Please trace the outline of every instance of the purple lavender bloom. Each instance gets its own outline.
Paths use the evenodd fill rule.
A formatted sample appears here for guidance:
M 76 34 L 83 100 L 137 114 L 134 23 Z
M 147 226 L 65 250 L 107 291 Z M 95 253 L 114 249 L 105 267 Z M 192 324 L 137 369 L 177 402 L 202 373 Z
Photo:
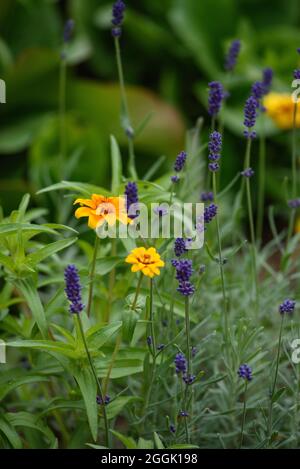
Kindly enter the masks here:
M 65 270 L 64 274 L 66 287 L 65 290 L 66 295 L 70 303 L 69 311 L 73 314 L 78 314 L 85 308 L 82 302 L 81 291 L 82 288 L 80 284 L 80 280 L 79 276 L 78 271 L 75 265 L 68 265 Z
M 296 69 L 295 71 L 294 69 L 294 78 L 296 79 L 300 79 L 300 69 Z
M 174 268 L 175 266 L 176 270 L 176 279 L 179 281 L 188 281 L 192 275 L 193 273 L 192 260 L 188 259 L 175 259 L 171 261 Z
M 249 365 L 245 364 L 244 364 L 239 367 L 238 374 L 239 377 L 250 382 L 252 379 L 252 369 Z
M 279 306 L 279 310 L 280 314 L 290 314 L 294 313 L 296 302 L 293 300 L 287 299 Z
M 182 238 L 176 238 L 174 244 L 174 252 L 176 257 L 180 257 L 182 255 L 187 252 L 186 242 L 187 241 Z
M 184 417 L 185 418 L 189 416 L 189 413 L 186 411 L 181 411 L 180 410 L 179 417 Z
M 68 19 L 65 24 L 64 28 L 63 37 L 64 43 L 68 43 L 70 40 L 74 31 L 75 23 L 73 19 Z
M 248 130 L 244 132 L 244 135 L 248 138 L 255 138 L 255 134 L 252 130 L 252 129 L 255 125 L 257 116 L 257 108 L 259 107 L 259 103 L 255 97 L 251 95 L 247 100 L 245 104 L 244 113 L 244 124 L 245 126 Z
M 175 175 L 171 177 L 172 184 L 173 183 L 175 184 L 178 183 L 180 179 L 179 176 Z
M 157 350 L 160 351 L 161 351 L 165 348 L 165 344 L 160 344 L 157 346 Z
M 221 83 L 216 81 L 213 81 L 208 84 L 209 88 L 208 107 L 208 111 L 209 115 L 213 117 L 217 116 L 221 108 L 222 102 L 224 98 L 224 91 L 223 87 Z
M 264 87 L 264 95 L 266 95 L 270 92 L 272 84 L 273 78 L 273 72 L 272 68 L 268 67 L 263 70 L 263 78 L 262 83 Z
M 111 399 L 110 396 L 106 395 L 104 399 L 104 403 L 102 397 L 99 395 L 97 395 L 96 400 L 97 404 L 100 405 L 108 405 Z
M 206 224 L 210 223 L 217 214 L 218 206 L 214 204 L 211 204 L 207 207 L 205 207 L 204 212 L 204 223 Z
M 175 434 L 176 432 L 176 428 L 174 424 L 170 424 L 169 429 L 171 433 Z
M 289 200 L 288 202 L 288 206 L 293 209 L 296 209 L 300 207 L 300 198 L 296 198 L 298 199 Z
M 174 361 L 176 369 L 176 373 L 178 374 L 182 373 L 185 374 L 187 369 L 187 363 L 185 355 L 182 353 L 177 353 Z
M 112 24 L 113 26 L 112 31 L 112 35 L 115 37 L 120 37 L 122 33 L 122 28 L 121 28 L 124 18 L 124 14 L 126 6 L 124 2 L 122 0 L 118 0 L 114 3 L 112 11 Z
M 148 336 L 146 340 L 147 341 L 147 345 L 150 346 L 152 345 L 152 337 L 150 336 Z
M 124 194 L 126 198 L 126 206 L 127 212 L 129 212 L 132 205 L 134 205 L 138 204 L 138 191 L 137 184 L 134 182 L 128 182 L 125 187 L 125 192 Z M 132 219 L 136 218 L 138 214 L 129 214 L 128 217 Z
M 180 281 L 178 286 L 177 291 L 182 295 L 186 297 L 191 296 L 195 293 L 195 286 L 189 281 Z
M 192 385 L 195 381 L 196 380 L 196 376 L 191 374 L 188 377 L 187 375 L 183 377 L 183 381 L 188 385 Z
M 265 93 L 265 90 L 263 82 L 259 81 L 256 81 L 252 86 L 252 95 L 257 101 L 257 107 L 259 107 L 259 102 L 263 97 Z
M 218 162 L 221 156 L 222 144 L 222 136 L 219 132 L 215 131 L 210 134 L 208 147 L 209 149 L 209 154 L 208 159 L 209 157 L 210 162 L 208 166 L 210 170 L 210 171 L 215 172 L 219 170 L 219 166 Z
M 227 54 L 225 60 L 225 70 L 227 71 L 231 71 L 235 68 L 240 51 L 241 47 L 241 41 L 237 39 L 238 40 L 233 40 L 230 46 Z
M 251 168 L 246 168 L 245 170 L 241 172 L 241 175 L 247 178 L 249 178 L 253 177 L 253 176 L 255 173 L 253 169 Z
M 174 169 L 176 172 L 180 172 L 183 170 L 187 157 L 187 153 L 183 151 L 177 156 L 177 157 L 174 164 Z
M 297 51 L 299 55 L 300 53 L 300 48 L 297 48 Z
M 204 192 L 202 193 L 201 194 L 200 199 L 203 203 L 208 202 L 213 202 L 214 198 L 214 196 L 213 192 Z

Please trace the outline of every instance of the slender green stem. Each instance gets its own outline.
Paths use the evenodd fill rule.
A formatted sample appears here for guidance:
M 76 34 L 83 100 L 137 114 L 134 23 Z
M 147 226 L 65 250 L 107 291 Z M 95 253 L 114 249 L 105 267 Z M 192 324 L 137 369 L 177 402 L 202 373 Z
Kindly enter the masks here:
M 246 378 L 245 383 L 244 394 L 244 398 L 243 413 L 242 420 L 241 431 L 239 449 L 241 449 L 242 448 L 244 436 L 244 430 L 246 415 L 246 398 L 248 382 Z
M 110 315 L 112 307 L 113 297 L 113 292 L 115 284 L 115 281 L 116 271 L 114 267 L 109 274 L 108 289 L 108 300 L 107 304 L 105 322 L 109 323 L 110 319 Z M 111 241 L 111 256 L 115 258 L 117 250 L 116 247 L 116 239 L 112 238 Z
M 191 349 L 190 328 L 189 301 L 189 297 L 185 297 L 185 324 L 186 342 L 186 346 L 187 368 L 187 381 L 185 390 L 184 405 L 184 411 L 189 412 L 189 389 L 190 385 L 188 383 L 191 376 Z M 190 444 L 190 439 L 188 421 L 188 417 L 184 417 L 186 437 L 187 444 Z
M 137 286 L 134 299 L 132 305 L 131 309 L 134 310 L 136 310 L 135 309 L 139 295 L 143 278 L 143 275 L 141 271 Z
M 96 235 L 94 247 L 92 262 L 89 278 L 89 290 L 88 297 L 87 312 L 87 316 L 90 317 L 92 301 L 93 301 L 94 278 L 95 274 L 96 262 L 99 244 L 99 237 Z
M 223 261 L 222 254 L 222 246 L 220 230 L 219 217 L 220 216 L 216 215 L 216 224 L 217 238 L 218 246 L 219 264 L 221 283 L 222 290 L 223 306 L 224 333 L 224 337 L 226 345 L 228 342 L 228 318 L 227 303 L 226 294 L 225 281 Z M 216 175 L 217 174 L 213 173 L 213 185 L 214 199 L 217 204 L 217 192 Z
M 76 315 L 78 323 L 81 336 L 92 373 L 95 379 L 98 390 L 99 395 L 103 403 L 105 402 L 105 397 L 103 393 L 101 384 L 99 379 L 98 379 L 96 370 L 91 356 L 88 347 L 84 331 L 80 314 Z M 108 448 L 110 447 L 110 437 L 108 421 L 108 420 L 104 403 L 102 407 L 104 421 L 105 431 L 105 443 Z
M 271 390 L 270 395 L 269 415 L 268 416 L 268 426 L 267 430 L 268 438 L 268 444 L 270 444 L 270 439 L 272 434 L 273 416 L 273 398 L 275 393 L 278 375 L 279 368 L 280 354 L 281 349 L 282 337 L 283 327 L 285 314 L 282 314 L 280 329 L 278 342 L 278 346 L 276 359 L 275 372 L 274 379 Z
M 297 117 L 298 105 L 296 101 L 294 104 L 293 121 L 292 144 L 292 197 L 295 198 L 297 197 L 297 127 L 296 125 L 297 121 Z M 286 254 L 288 249 L 290 241 L 292 237 L 294 228 L 295 220 L 295 210 L 290 208 L 290 214 L 288 232 L 286 244 Z
M 266 158 L 266 142 L 264 130 L 264 119 L 262 116 L 262 129 L 260 137 L 259 148 L 259 171 L 258 198 L 257 221 L 256 232 L 257 234 L 257 238 L 260 242 L 262 240 L 263 232 L 264 208 L 265 200 L 265 180 Z
M 60 63 L 60 67 L 59 90 L 59 110 L 60 132 L 60 140 L 59 163 L 59 173 L 60 179 L 63 179 L 64 164 L 66 159 L 66 148 L 67 144 L 66 139 L 66 62 L 63 58 Z
M 145 396 L 143 408 L 143 416 L 147 409 L 149 404 L 153 386 L 155 378 L 156 364 L 157 353 L 156 352 L 156 338 L 154 322 L 153 301 L 153 280 L 154 279 L 150 278 L 150 303 L 149 307 L 150 311 L 149 317 L 152 343 L 152 356 L 153 360 L 151 370 L 150 382 Z
M 115 45 L 116 59 L 119 79 L 121 95 L 121 99 L 122 113 L 121 117 L 122 125 L 125 131 L 128 141 L 129 158 L 128 165 L 128 172 L 134 179 L 138 179 L 135 165 L 135 161 L 134 142 L 133 144 L 134 136 L 134 132 L 131 124 L 128 104 L 125 85 L 121 53 L 120 46 L 119 38 L 115 36 Z
M 255 298 L 255 309 L 257 313 L 258 311 L 259 302 L 258 291 L 257 266 L 256 251 L 256 243 L 254 223 L 253 213 L 251 192 L 250 179 L 249 177 L 243 177 L 246 181 L 246 191 L 248 212 L 249 226 L 250 229 L 251 247 L 252 273 Z M 250 167 L 251 153 L 251 145 L 252 139 L 248 138 L 245 160 L 244 170 Z

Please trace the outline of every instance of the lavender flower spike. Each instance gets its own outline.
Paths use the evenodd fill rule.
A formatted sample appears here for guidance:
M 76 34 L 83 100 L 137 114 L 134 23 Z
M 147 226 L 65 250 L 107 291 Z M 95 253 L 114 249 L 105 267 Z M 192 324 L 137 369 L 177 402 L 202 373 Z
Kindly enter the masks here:
M 252 130 L 255 125 L 257 116 L 257 108 L 259 107 L 259 103 L 255 97 L 251 95 L 247 100 L 245 104 L 244 113 L 244 124 L 247 129 L 249 129 L 244 132 L 244 135 L 248 138 L 255 138 L 256 134 L 253 130 Z
M 127 212 L 130 212 L 130 207 L 135 204 L 135 209 L 138 202 L 138 190 L 137 186 L 135 182 L 128 182 L 125 187 L 126 206 Z M 136 218 L 137 214 L 128 214 L 129 218 L 133 219 Z
M 66 269 L 64 274 L 66 287 L 65 290 L 66 295 L 70 303 L 70 309 L 69 309 L 72 314 L 78 314 L 84 309 L 84 305 L 82 304 L 81 289 L 80 280 L 79 276 L 78 271 L 75 265 L 68 265 Z
M 241 41 L 237 39 L 232 41 L 225 59 L 225 70 L 227 71 L 231 71 L 235 68 L 240 51 L 241 47 Z
M 245 364 L 244 364 L 239 367 L 238 374 L 239 377 L 245 380 L 250 381 L 252 380 L 252 369 L 249 365 Z
M 210 135 L 208 147 L 209 149 L 209 154 L 208 159 L 209 157 L 210 162 L 208 166 L 210 171 L 215 172 L 219 170 L 219 164 L 218 162 L 221 157 L 222 143 L 222 136 L 219 132 L 215 131 L 210 134 Z
M 296 303 L 294 300 L 287 299 L 279 306 L 279 310 L 280 314 L 291 314 L 293 313 L 295 309 Z
M 222 102 L 225 96 L 223 87 L 221 83 L 216 81 L 214 81 L 209 83 L 209 87 L 208 108 L 208 112 L 210 116 L 215 117 L 217 116 L 221 108 Z
M 187 157 L 187 153 L 183 151 L 177 156 L 174 166 L 174 170 L 177 172 L 181 172 L 183 170 Z
M 112 24 L 113 26 L 112 31 L 112 35 L 115 37 L 120 37 L 122 33 L 122 28 L 121 28 L 124 18 L 124 14 L 126 6 L 124 2 L 122 0 L 118 0 L 114 3 L 112 11 Z

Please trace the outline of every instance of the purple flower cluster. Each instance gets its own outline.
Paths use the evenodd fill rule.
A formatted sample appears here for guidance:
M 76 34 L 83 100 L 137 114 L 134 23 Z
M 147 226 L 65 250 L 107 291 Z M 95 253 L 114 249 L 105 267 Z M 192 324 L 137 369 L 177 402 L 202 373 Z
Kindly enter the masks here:
M 75 265 L 68 265 L 65 270 L 64 274 L 66 287 L 65 290 L 66 295 L 70 303 L 69 311 L 73 314 L 79 314 L 84 308 L 82 301 L 80 280 L 79 276 L 78 271 Z
M 180 179 L 178 175 L 175 175 L 171 177 L 172 184 L 173 182 L 174 184 L 179 182 Z
M 294 313 L 296 302 L 293 300 L 287 299 L 283 301 L 283 303 L 279 306 L 279 310 L 280 314 L 290 314 Z
M 222 136 L 219 132 L 215 131 L 210 134 L 210 135 L 208 147 L 209 149 L 209 157 L 210 162 L 208 166 L 210 171 L 215 172 L 219 170 L 219 164 L 218 162 L 221 156 L 222 144 Z
M 187 369 L 187 363 L 185 355 L 183 353 L 179 353 L 177 354 L 176 354 L 174 362 L 175 363 L 176 373 L 179 374 L 181 374 L 179 373 L 185 374 Z
M 295 79 L 300 79 L 300 69 L 296 69 L 295 71 L 294 69 L 294 74 L 293 74 Z
M 174 170 L 177 172 L 181 172 L 183 169 L 186 161 L 187 155 L 187 153 L 183 151 L 181 152 L 180 152 L 175 161 L 174 166 Z
M 241 41 L 237 39 L 232 41 L 225 59 L 225 70 L 227 71 L 231 71 L 235 68 L 240 51 L 241 47 Z
M 190 282 L 190 278 L 193 273 L 192 261 L 188 259 L 175 259 L 171 261 L 173 266 L 176 270 L 176 278 L 179 283 L 177 291 L 184 296 L 190 296 L 194 294 L 195 290 L 194 285 Z
M 263 71 L 263 78 L 262 82 L 264 87 L 264 95 L 266 95 L 270 92 L 272 84 L 273 78 L 273 71 L 270 67 L 266 67 Z
M 214 200 L 214 196 L 213 192 L 202 192 L 200 198 L 201 202 L 205 203 L 206 202 L 212 202 Z
M 288 201 L 288 206 L 293 209 L 296 209 L 300 207 L 300 198 L 296 198 L 298 199 L 293 199 Z
M 256 132 L 252 130 L 255 125 L 257 116 L 257 110 L 259 106 L 259 104 L 256 98 L 252 95 L 247 99 L 247 100 L 245 104 L 244 111 L 244 123 L 245 127 L 249 130 L 245 130 L 244 134 L 247 138 L 251 138 L 252 139 L 256 137 Z
M 187 252 L 186 240 L 182 238 L 176 238 L 174 244 L 174 252 L 176 257 L 180 257 L 182 255 Z
M 214 204 L 211 204 L 207 207 L 205 207 L 204 212 L 204 222 L 205 224 L 209 224 L 215 217 L 217 214 L 218 206 Z
M 137 184 L 134 182 L 128 182 L 125 187 L 125 194 L 124 192 L 126 199 L 126 206 L 127 212 L 130 212 L 130 207 L 133 205 L 138 204 L 138 191 Z M 136 213 L 132 214 L 129 213 L 128 217 L 132 219 L 136 218 L 137 214 Z
M 208 112 L 210 116 L 215 117 L 217 116 L 221 108 L 222 102 L 225 96 L 223 86 L 220 82 L 216 81 L 213 81 L 208 84 L 209 88 L 208 107 Z
M 246 168 L 245 170 L 241 172 L 241 175 L 247 178 L 249 178 L 253 177 L 253 176 L 255 173 L 253 169 L 251 168 Z
M 109 404 L 111 399 L 110 400 L 110 396 L 106 395 L 103 400 L 100 395 L 97 395 L 96 400 L 96 401 L 98 405 L 103 405 L 101 406 L 105 405 L 105 406 Z
M 124 18 L 124 14 L 126 6 L 124 2 L 122 0 L 118 0 L 114 3 L 112 11 L 112 24 L 113 26 L 112 31 L 112 35 L 115 37 L 120 37 L 122 33 L 122 28 L 121 28 Z
M 75 23 L 73 19 L 68 19 L 65 24 L 64 28 L 63 37 L 64 43 L 68 43 L 70 40 L 72 36 L 73 30 L 74 32 Z
M 250 382 L 252 379 L 252 369 L 249 365 L 245 364 L 244 364 L 239 367 L 238 374 L 239 377 Z

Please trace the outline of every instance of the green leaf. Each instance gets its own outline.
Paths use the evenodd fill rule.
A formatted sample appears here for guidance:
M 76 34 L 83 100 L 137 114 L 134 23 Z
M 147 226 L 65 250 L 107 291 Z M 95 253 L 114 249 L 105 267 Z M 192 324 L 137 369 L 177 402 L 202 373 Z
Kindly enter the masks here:
M 199 446 L 190 444 L 175 444 L 170 446 L 169 445 L 168 449 L 195 449 L 199 448 Z
M 108 257 L 97 259 L 96 264 L 96 274 L 103 276 L 110 272 L 111 271 L 118 265 L 123 262 L 124 262 L 124 257 L 116 257 L 118 256 L 112 257 L 110 255 L 109 259 Z
M 52 445 L 55 441 L 55 437 L 49 428 L 42 423 L 39 418 L 32 414 L 25 412 L 19 412 L 17 413 L 6 413 L 6 417 L 10 424 L 15 427 L 26 427 L 34 429 L 39 431 L 45 435 L 49 440 Z
M 37 192 L 37 194 L 40 194 L 53 191 L 62 190 L 66 190 L 70 191 L 89 197 L 94 193 L 101 194 L 107 196 L 111 194 L 105 189 L 91 184 L 76 182 L 62 181 L 62 182 L 54 184 L 43 189 Z
M 120 330 L 121 326 L 121 322 L 117 322 L 107 325 L 99 325 L 88 330 L 86 334 L 87 340 L 89 347 L 94 348 L 100 349 L 114 335 Z
M 112 430 L 110 430 L 112 434 L 118 438 L 124 445 L 127 449 L 136 449 L 137 447 L 137 445 L 133 438 L 129 437 L 127 437 L 116 431 Z
M 77 370 L 74 366 L 73 374 L 78 384 L 82 394 L 86 409 L 89 424 L 92 436 L 95 442 L 97 440 L 98 428 L 98 412 L 96 400 L 97 391 L 97 387 L 95 379 L 92 372 L 89 367 L 77 367 Z
M 5 255 L 0 252 L 0 266 L 1 264 L 13 273 L 15 268 L 14 262 L 13 262 L 11 258 Z
M 0 419 L 0 430 L 8 440 L 14 449 L 21 449 L 23 445 L 21 440 L 18 434 L 14 428 L 5 418 L 3 415 Z
M 272 402 L 276 402 L 283 396 L 286 391 L 286 388 L 284 387 L 276 391 L 276 392 L 272 398 Z
M 155 445 L 157 449 L 164 449 L 165 447 L 160 439 L 160 438 L 156 432 L 154 432 L 154 439 Z
M 33 253 L 28 255 L 26 258 L 26 263 L 30 265 L 32 267 L 34 267 L 43 260 L 48 257 L 64 249 L 65 249 L 74 243 L 74 242 L 78 239 L 74 237 L 74 238 L 65 239 L 54 242 L 47 245 Z
M 38 293 L 37 288 L 32 279 L 29 278 L 27 279 L 16 280 L 15 283 L 17 287 L 21 292 L 25 299 L 31 311 L 34 318 L 43 337 L 46 337 L 47 333 L 47 323 L 45 314 L 43 306 Z
M 26 376 L 22 376 L 17 378 L 10 378 L 7 383 L 0 384 L 0 400 L 3 400 L 6 395 L 10 392 L 17 388 L 26 384 L 39 382 L 48 381 L 47 377 L 36 374 L 32 375 Z
M 7 347 L 28 348 L 36 349 L 38 350 L 57 353 L 57 354 L 74 359 L 80 358 L 81 354 L 75 351 L 73 347 L 68 344 L 56 342 L 45 340 L 18 340 L 16 341 L 12 341 L 7 343 Z
M 57 235 L 56 231 L 46 226 L 42 225 L 29 224 L 15 223 L 4 223 L 0 225 L 0 238 L 3 236 L 14 235 L 18 233 L 21 229 L 22 234 L 24 231 L 26 234 L 35 235 L 41 233 L 45 233 Z
M 123 409 L 125 407 L 129 404 L 133 402 L 141 401 L 142 399 L 138 397 L 132 396 L 119 396 L 111 401 L 107 407 L 107 415 L 109 419 L 112 419 L 119 415 Z
M 111 144 L 111 157 L 112 171 L 112 175 L 111 190 L 114 195 L 118 195 L 117 192 L 118 191 L 121 184 L 122 176 L 122 162 L 120 150 L 117 141 L 113 135 L 112 134 L 110 138 Z

